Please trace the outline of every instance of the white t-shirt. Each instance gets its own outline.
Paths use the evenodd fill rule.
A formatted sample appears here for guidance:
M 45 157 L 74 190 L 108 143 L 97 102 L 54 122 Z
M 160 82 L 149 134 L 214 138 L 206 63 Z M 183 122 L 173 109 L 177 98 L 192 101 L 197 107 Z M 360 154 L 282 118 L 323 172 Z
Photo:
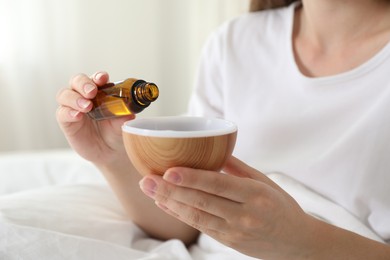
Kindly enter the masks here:
M 299 70 L 294 59 L 292 44 L 292 33 L 294 9 L 294 4 L 289 7 L 247 14 L 223 25 L 209 40 L 204 49 L 195 90 L 190 103 L 190 113 L 194 115 L 225 118 L 238 123 L 238 137 L 234 155 L 265 173 L 280 172 L 292 177 L 342 206 L 357 217 L 385 240 L 390 241 L 390 43 L 364 64 L 347 72 L 332 76 L 313 78 L 306 77 Z

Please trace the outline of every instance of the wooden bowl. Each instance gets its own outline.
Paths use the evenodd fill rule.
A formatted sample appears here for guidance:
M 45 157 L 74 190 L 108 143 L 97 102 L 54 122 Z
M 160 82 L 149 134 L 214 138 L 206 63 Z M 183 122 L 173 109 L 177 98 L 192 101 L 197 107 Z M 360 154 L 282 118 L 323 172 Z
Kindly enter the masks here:
M 164 117 L 144 118 L 136 119 L 125 122 L 122 128 L 124 144 L 128 155 L 135 168 L 143 175 L 154 174 L 163 175 L 166 170 L 172 167 L 179 166 L 216 171 L 220 171 L 226 161 L 231 155 L 235 145 L 237 133 L 237 126 L 232 122 L 222 119 L 213 118 L 193 117 L 175 116 L 177 117 Z

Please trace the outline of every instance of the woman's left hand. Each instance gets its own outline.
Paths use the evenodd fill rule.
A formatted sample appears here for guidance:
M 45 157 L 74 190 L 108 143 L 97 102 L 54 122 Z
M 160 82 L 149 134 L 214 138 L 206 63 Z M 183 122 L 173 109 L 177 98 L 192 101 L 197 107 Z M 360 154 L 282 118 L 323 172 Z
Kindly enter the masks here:
M 204 233 L 209 235 L 222 243 L 248 255 L 258 257 L 281 258 L 299 254 L 306 241 L 310 238 L 309 232 L 308 217 L 293 198 L 263 174 L 240 161 L 232 156 L 227 163 L 224 169 L 225 174 L 216 172 L 177 167 L 169 169 L 163 176 L 151 175 L 144 177 L 139 184 L 144 193 L 153 199 L 159 207 L 171 215 Z

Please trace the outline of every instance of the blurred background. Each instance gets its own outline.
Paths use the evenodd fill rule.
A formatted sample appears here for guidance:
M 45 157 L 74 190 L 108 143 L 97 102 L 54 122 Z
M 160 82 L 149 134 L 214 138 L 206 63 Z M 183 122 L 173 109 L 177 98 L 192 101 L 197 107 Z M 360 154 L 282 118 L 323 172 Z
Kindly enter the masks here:
M 163 116 L 185 113 L 192 88 L 201 49 L 205 40 L 215 28 L 223 22 L 247 11 L 249 0 L 84 0 L 0 0 L 0 152 L 53 149 L 68 147 L 55 119 L 57 105 L 55 97 L 59 90 L 67 86 L 72 75 L 81 72 L 90 75 L 99 70 L 109 71 L 112 82 L 131 77 L 135 77 L 156 83 L 160 89 L 160 98 L 141 114 L 144 116 Z

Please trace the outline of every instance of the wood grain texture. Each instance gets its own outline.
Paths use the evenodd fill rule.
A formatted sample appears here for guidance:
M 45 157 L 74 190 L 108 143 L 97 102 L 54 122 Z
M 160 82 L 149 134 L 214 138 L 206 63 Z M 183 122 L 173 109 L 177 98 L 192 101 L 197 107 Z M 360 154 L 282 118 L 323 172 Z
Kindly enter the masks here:
M 210 137 L 184 138 L 176 138 L 152 137 L 136 135 L 129 133 L 123 133 L 124 144 L 128 155 L 133 164 L 140 174 L 144 175 L 151 174 L 156 174 L 163 175 L 167 169 L 175 166 L 179 166 L 218 171 L 221 169 L 226 161 L 231 155 L 235 145 L 237 132 L 225 135 Z

